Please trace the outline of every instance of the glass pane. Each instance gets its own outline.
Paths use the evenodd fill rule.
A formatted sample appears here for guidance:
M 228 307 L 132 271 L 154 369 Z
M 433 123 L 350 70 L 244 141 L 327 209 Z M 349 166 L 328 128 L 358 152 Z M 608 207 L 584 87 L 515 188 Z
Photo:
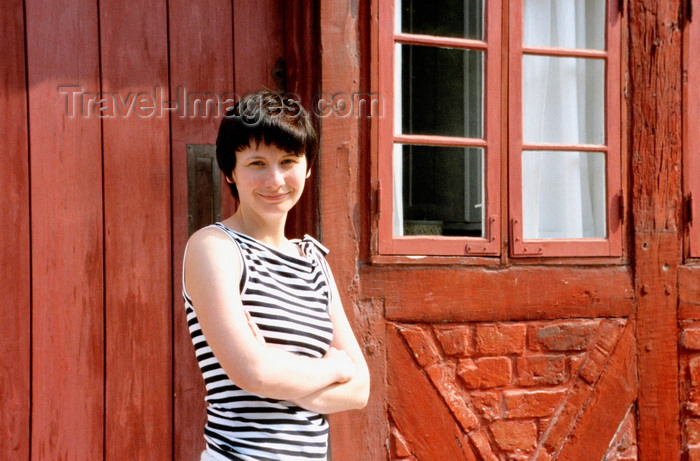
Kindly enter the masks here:
M 397 131 L 406 134 L 421 134 L 481 138 L 483 131 L 483 52 L 479 51 L 411 45 L 396 45 L 397 88 L 396 105 Z
M 603 145 L 605 141 L 605 89 L 605 61 L 600 59 L 551 57 L 534 55 L 523 55 L 523 99 L 523 141 L 527 143 L 589 144 Z
M 525 0 L 524 5 L 523 30 L 523 44 L 527 46 L 544 47 L 552 47 L 605 50 L 605 12 L 606 0 Z
M 523 235 L 525 239 L 551 239 L 606 238 L 605 154 L 601 152 L 525 151 L 524 151 L 522 158 Z
M 472 148 L 409 145 L 396 144 L 394 160 L 395 235 L 430 235 L 483 237 L 483 207 L 483 174 L 484 148 Z
M 397 0 L 397 14 L 400 10 L 400 17 L 397 17 L 397 31 L 407 33 L 439 36 L 483 40 L 483 0 L 444 0 L 437 2 L 421 0 Z

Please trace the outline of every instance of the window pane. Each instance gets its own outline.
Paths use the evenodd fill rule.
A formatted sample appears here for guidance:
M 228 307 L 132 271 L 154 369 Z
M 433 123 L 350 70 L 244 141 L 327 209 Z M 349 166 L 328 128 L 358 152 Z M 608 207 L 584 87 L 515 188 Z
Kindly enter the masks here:
M 569 58 L 529 55 L 523 55 L 523 141 L 527 143 L 589 144 L 605 144 L 604 90 L 605 64 L 603 59 Z
M 523 30 L 523 44 L 529 46 L 554 47 L 605 50 L 605 0 L 525 0 L 524 5 Z
M 524 151 L 522 158 L 523 235 L 525 239 L 606 238 L 605 175 L 605 153 L 597 152 Z
M 421 134 L 481 138 L 483 131 L 483 52 L 479 51 L 411 45 L 397 45 L 396 49 L 397 89 L 396 105 L 397 131 L 406 134 Z
M 484 149 L 476 148 L 406 145 L 396 144 L 394 160 L 395 235 L 425 235 L 468 236 L 483 237 L 483 165 Z
M 400 16 L 397 20 L 397 31 L 407 33 L 451 37 L 483 40 L 483 0 L 443 0 L 438 2 L 421 0 L 397 0 L 397 12 L 400 11 Z

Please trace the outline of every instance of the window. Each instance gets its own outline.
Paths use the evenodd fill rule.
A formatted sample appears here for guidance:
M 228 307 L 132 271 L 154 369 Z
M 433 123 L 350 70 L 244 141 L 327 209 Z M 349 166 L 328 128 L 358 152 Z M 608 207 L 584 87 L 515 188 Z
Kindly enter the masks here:
M 618 3 L 601 0 L 446 0 L 431 2 L 416 0 L 386 0 L 379 3 L 378 79 L 381 92 L 391 108 L 387 117 L 380 118 L 377 167 L 381 205 L 378 228 L 378 250 L 380 254 L 417 255 L 499 255 L 503 244 L 501 229 L 507 229 L 511 257 L 545 256 L 616 256 L 621 254 L 621 219 L 619 29 Z

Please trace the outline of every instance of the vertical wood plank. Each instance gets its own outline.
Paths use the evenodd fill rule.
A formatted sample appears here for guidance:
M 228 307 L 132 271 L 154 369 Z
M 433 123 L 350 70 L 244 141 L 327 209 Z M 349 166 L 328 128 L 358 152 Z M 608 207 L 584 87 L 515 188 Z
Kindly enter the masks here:
M 83 116 L 80 103 L 72 104 L 78 91 L 95 92 L 99 89 L 97 9 L 96 2 L 87 0 L 43 2 L 26 0 L 26 19 L 30 146 L 32 270 L 32 459 L 100 460 L 103 456 L 103 258 L 101 130 L 98 118 Z M 75 87 L 61 94 L 61 85 Z
M 169 18 L 170 30 L 178 32 L 170 34 L 170 87 L 173 101 L 177 98 L 177 111 L 171 112 L 172 141 L 173 223 L 173 300 L 174 338 L 173 354 L 174 374 L 174 424 L 173 459 L 177 461 L 189 461 L 197 459 L 204 448 L 203 428 L 206 421 L 204 384 L 198 368 L 188 330 L 182 298 L 182 259 L 188 235 L 187 192 L 187 144 L 215 144 L 220 118 L 218 114 L 231 104 L 224 104 L 226 98 L 233 96 L 233 37 L 232 2 L 228 0 L 172 0 L 169 5 Z M 185 114 L 182 107 L 185 91 L 193 98 L 211 96 L 218 104 L 213 113 L 202 116 Z M 229 186 L 224 183 L 223 196 L 230 197 Z
M 359 141 L 360 121 L 353 115 L 342 117 L 331 113 L 320 120 L 322 149 L 319 159 L 320 183 L 319 200 L 323 243 L 331 250 L 329 258 L 344 306 L 361 346 L 368 350 L 367 338 L 378 338 L 370 320 L 377 321 L 381 311 L 362 313 L 358 290 L 358 264 L 360 239 L 362 233 L 357 201 L 360 196 L 360 176 L 366 174 L 366 168 L 360 165 Z M 357 22 L 361 12 L 359 3 L 337 0 L 320 0 L 321 92 L 330 95 L 340 93 L 351 95 L 359 91 L 361 58 Z M 383 414 L 386 393 L 374 382 L 373 389 L 381 392 L 371 392 L 367 409 L 357 412 L 342 412 L 331 416 L 331 447 L 334 461 L 383 459 L 382 442 L 388 438 L 388 428 L 377 416 Z M 384 372 L 381 360 L 369 357 L 370 372 L 373 380 L 382 380 Z M 358 446 L 355 435 L 358 431 L 367 436 L 367 442 Z
M 29 188 L 25 56 L 23 1 L 11 0 L 4 4 L 3 13 L 0 17 L 0 36 L 4 37 L 3 46 L 0 50 L 0 124 L 3 128 L 3 134 L 0 138 L 0 152 L 9 153 L 5 158 L 4 167 L 0 169 L 0 194 L 4 203 L 0 208 L 0 222 L 9 223 L 8 230 L 0 235 L 0 288 L 4 294 L 4 304 L 11 315 L 6 316 L 0 327 L 0 348 L 3 352 L 0 361 L 0 406 L 3 410 L 0 419 L 0 459 L 29 460 L 30 434 L 30 380 L 31 320 L 29 213 Z
M 103 118 L 106 306 L 105 460 L 139 460 L 172 459 L 172 345 L 170 155 L 168 113 L 162 109 L 169 100 L 168 79 L 166 0 L 149 0 L 135 3 L 125 0 L 102 0 L 100 4 L 100 33 L 103 98 L 115 103 L 113 109 L 105 112 L 109 117 Z
M 236 94 L 242 97 L 247 93 L 263 89 L 276 90 L 275 82 L 271 74 L 278 59 L 284 57 L 284 27 L 283 18 L 284 4 L 283 0 L 239 0 L 234 2 L 233 19 L 234 27 L 233 31 L 234 83 L 234 89 Z M 230 216 L 235 210 L 235 201 L 228 192 L 223 197 L 223 216 Z
M 678 229 L 681 194 L 680 162 L 681 158 L 681 35 L 678 23 L 679 1 L 643 1 L 629 2 L 630 43 L 629 68 L 632 105 L 631 128 L 632 176 L 633 180 L 632 209 L 634 219 L 635 261 L 635 282 L 638 298 L 637 312 L 638 396 L 639 425 L 638 442 L 640 459 L 658 459 L 671 460 L 680 458 L 680 444 L 678 378 L 678 334 L 677 315 L 678 295 L 677 282 L 681 247 Z
M 314 116 L 312 105 L 314 97 L 318 95 L 318 30 L 316 22 L 316 10 L 303 0 L 289 0 L 284 3 L 284 53 L 286 64 L 286 92 L 297 95 L 305 108 L 310 114 L 318 131 L 321 122 Z M 311 176 L 307 179 L 303 195 L 298 203 L 291 211 L 287 219 L 286 231 L 288 236 L 299 237 L 305 234 L 318 235 L 318 161 L 312 167 Z

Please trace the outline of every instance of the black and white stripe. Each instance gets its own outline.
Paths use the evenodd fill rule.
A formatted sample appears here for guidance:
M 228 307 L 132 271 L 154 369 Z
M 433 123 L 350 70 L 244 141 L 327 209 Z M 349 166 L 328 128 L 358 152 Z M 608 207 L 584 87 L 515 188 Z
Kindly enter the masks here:
M 242 274 L 240 289 L 243 306 L 250 314 L 268 343 L 280 345 L 290 352 L 311 357 L 322 357 L 329 348 L 333 335 L 329 312 L 332 276 L 325 260 L 328 250 L 308 235 L 296 242 L 304 255 L 297 257 L 286 255 L 261 242 L 217 223 L 212 225 L 227 233 L 239 249 L 242 261 Z M 208 416 L 205 433 L 208 449 L 214 458 L 222 460 L 277 461 L 327 460 L 328 424 L 325 416 L 302 409 L 290 402 L 266 398 L 243 390 L 230 380 L 213 354 L 201 330 L 194 307 L 183 283 L 183 292 L 188 324 L 196 355 L 207 388 Z

